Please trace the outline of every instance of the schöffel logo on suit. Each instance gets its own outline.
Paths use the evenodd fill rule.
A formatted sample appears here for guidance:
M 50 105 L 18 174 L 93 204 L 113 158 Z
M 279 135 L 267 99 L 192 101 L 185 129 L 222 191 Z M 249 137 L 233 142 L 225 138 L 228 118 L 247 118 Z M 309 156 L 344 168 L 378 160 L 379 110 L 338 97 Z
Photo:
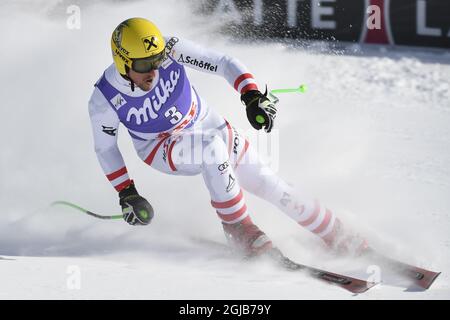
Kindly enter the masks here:
M 212 64 L 208 62 L 204 62 L 203 60 L 192 59 L 192 57 L 188 56 L 184 57 L 182 53 L 180 57 L 178 60 L 178 62 L 190 64 L 197 67 L 211 71 L 216 72 L 217 72 L 218 65 L 212 65 Z

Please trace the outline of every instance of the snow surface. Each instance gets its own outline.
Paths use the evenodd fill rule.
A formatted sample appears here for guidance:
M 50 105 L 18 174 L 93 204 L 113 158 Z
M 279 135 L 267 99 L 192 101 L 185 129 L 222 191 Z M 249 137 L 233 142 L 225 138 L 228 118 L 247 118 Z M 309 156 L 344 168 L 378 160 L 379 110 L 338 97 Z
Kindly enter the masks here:
M 387 299 L 450 299 L 450 233 L 450 53 L 437 50 L 349 46 L 332 49 L 322 43 L 297 46 L 261 42 L 251 45 L 222 37 L 213 32 L 219 22 L 192 15 L 188 2 L 172 1 L 117 2 L 61 1 L 2 1 L 0 15 L 2 42 L 0 53 L 3 120 L 1 125 L 0 192 L 2 215 L 0 222 L 0 298 L 59 299 Z M 65 208 L 51 208 L 48 203 L 62 199 L 75 202 L 93 211 L 108 214 L 119 212 L 117 195 L 103 175 L 94 153 L 87 104 L 94 83 L 111 61 L 109 43 L 110 32 L 121 21 L 132 16 L 144 16 L 157 22 L 164 34 L 188 38 L 239 58 L 251 69 L 261 86 L 267 83 L 271 88 L 290 87 L 305 83 L 310 87 L 306 95 L 282 95 L 277 122 L 279 140 L 279 174 L 290 182 L 311 192 L 347 222 L 365 234 L 371 243 L 384 253 L 443 273 L 429 291 L 408 291 L 394 278 L 381 275 L 386 282 L 358 296 L 300 274 L 283 271 L 267 262 L 247 263 L 231 258 L 224 251 L 193 239 L 208 239 L 224 242 L 222 230 L 200 177 L 177 177 L 164 175 L 148 167 L 139 160 L 124 129 L 119 142 L 130 173 L 142 194 L 150 200 L 157 213 L 149 227 L 132 227 L 120 221 L 100 221 Z M 273 207 L 247 194 L 249 208 L 256 223 L 293 259 L 322 268 L 366 278 L 375 276 L 350 260 L 333 258 L 323 250 L 321 242 Z M 189 70 L 192 81 L 213 107 L 244 131 L 250 128 L 236 92 L 221 78 Z M 81 7 L 81 30 L 68 30 L 66 8 L 73 2 Z M 80 289 L 71 282 L 79 270 Z

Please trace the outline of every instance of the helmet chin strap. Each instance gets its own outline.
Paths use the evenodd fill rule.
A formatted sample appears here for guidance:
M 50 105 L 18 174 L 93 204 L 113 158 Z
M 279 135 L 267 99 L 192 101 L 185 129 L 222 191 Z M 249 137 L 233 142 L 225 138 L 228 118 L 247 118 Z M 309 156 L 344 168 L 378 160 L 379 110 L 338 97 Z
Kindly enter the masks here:
M 129 68 L 126 64 L 125 66 L 125 69 L 127 74 L 125 75 L 123 75 L 121 74 L 123 78 L 131 82 L 130 83 L 130 84 L 132 92 L 136 91 L 135 90 L 135 84 L 133 80 L 128 76 Z

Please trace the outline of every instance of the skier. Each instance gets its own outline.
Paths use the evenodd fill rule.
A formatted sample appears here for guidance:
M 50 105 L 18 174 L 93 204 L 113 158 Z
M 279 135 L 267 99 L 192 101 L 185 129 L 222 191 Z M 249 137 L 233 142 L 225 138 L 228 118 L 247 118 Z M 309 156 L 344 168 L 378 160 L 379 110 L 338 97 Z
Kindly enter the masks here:
M 333 212 L 324 207 L 317 201 L 302 195 L 297 196 L 291 187 L 261 162 L 256 152 L 245 138 L 226 120 L 212 109 L 193 86 L 186 73 L 185 66 L 200 71 L 221 76 L 239 93 L 249 122 L 257 130 L 263 129 L 268 133 L 272 130 L 277 110 L 266 94 L 261 93 L 253 76 L 243 64 L 236 59 L 185 40 L 174 37 L 164 37 L 154 23 L 142 18 L 131 18 L 119 24 L 112 34 L 111 45 L 114 63 L 109 66 L 97 82 L 89 103 L 89 111 L 92 127 L 96 154 L 106 176 L 118 193 L 125 221 L 132 225 L 148 225 L 154 216 L 153 208 L 147 200 L 138 193 L 133 180 L 129 176 L 117 143 L 119 122 L 128 130 L 138 155 L 145 163 L 164 173 L 179 175 L 202 175 L 211 197 L 211 203 L 221 221 L 228 240 L 247 255 L 258 255 L 272 249 L 272 241 L 252 221 L 244 197 L 244 190 L 272 203 L 298 223 L 324 240 L 327 245 L 335 249 L 348 249 L 350 241 L 359 248 L 365 245 L 363 240 L 343 231 L 342 224 Z

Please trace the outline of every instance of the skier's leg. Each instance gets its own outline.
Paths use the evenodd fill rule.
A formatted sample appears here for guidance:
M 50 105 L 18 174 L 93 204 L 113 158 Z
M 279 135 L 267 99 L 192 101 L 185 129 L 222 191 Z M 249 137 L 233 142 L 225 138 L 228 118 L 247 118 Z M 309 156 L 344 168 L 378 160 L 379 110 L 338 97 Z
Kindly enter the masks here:
M 255 149 L 251 146 L 247 140 L 237 133 L 235 129 L 231 127 L 229 140 L 239 147 L 236 154 L 230 153 L 230 162 L 232 163 L 239 181 L 243 189 L 273 204 L 303 227 L 323 239 L 327 245 L 339 250 L 353 251 L 352 247 L 359 247 L 363 241 L 352 234 L 353 232 L 344 229 L 341 221 L 332 211 L 324 206 L 318 201 L 311 197 L 301 190 L 295 189 L 289 185 L 268 167 L 262 163 Z
M 269 238 L 251 221 L 242 190 L 233 168 L 229 161 L 229 157 L 227 147 L 219 134 L 207 135 L 203 145 L 204 157 L 202 167 L 202 174 L 211 196 L 211 202 L 222 222 L 225 233 L 229 240 L 234 244 L 238 246 L 248 255 L 259 254 L 271 248 L 272 244 Z
M 234 223 L 243 220 L 248 216 L 248 212 L 240 186 L 233 169 L 229 164 L 227 150 L 223 141 L 217 134 L 218 131 L 206 130 L 187 132 L 177 136 L 171 136 L 154 143 L 150 153 L 151 157 L 151 161 L 147 161 L 153 168 L 165 173 L 177 175 L 191 175 L 202 174 L 205 183 L 210 193 L 212 206 L 217 209 L 217 212 L 222 221 L 226 223 Z
M 177 136 L 172 136 L 155 143 L 151 152 L 151 161 L 147 161 L 153 168 L 166 173 L 180 175 L 193 175 L 201 173 L 211 196 L 211 203 L 222 222 L 225 233 L 229 239 L 248 255 L 259 254 L 272 247 L 271 241 L 251 220 L 240 185 L 233 168 L 228 161 L 228 151 L 219 131 L 206 129 L 199 132 L 186 132 Z

